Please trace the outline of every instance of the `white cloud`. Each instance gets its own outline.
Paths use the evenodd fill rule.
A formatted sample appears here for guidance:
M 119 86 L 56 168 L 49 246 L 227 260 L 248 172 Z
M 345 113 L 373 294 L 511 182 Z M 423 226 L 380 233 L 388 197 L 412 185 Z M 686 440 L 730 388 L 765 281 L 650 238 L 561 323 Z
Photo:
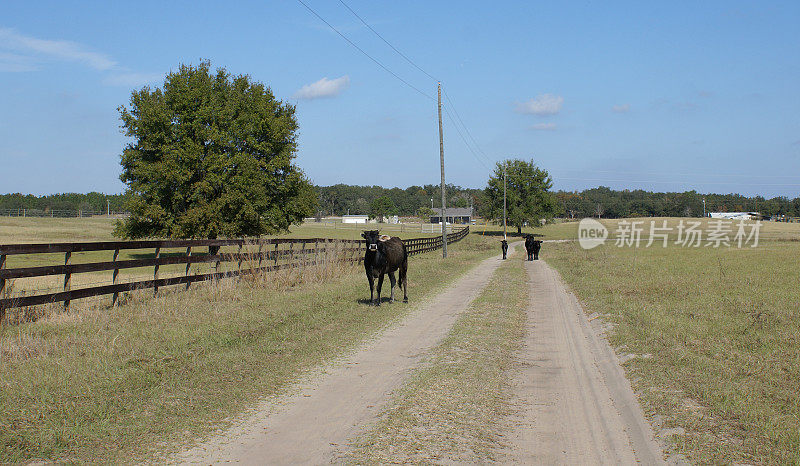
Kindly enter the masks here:
M 164 75 L 155 73 L 139 73 L 131 72 L 129 73 L 119 73 L 111 75 L 103 79 L 103 84 L 111 86 L 136 87 L 142 86 L 146 84 L 154 83 L 160 81 L 164 78 Z
M 21 72 L 34 71 L 38 69 L 35 62 L 29 57 L 12 53 L 0 52 L 0 72 Z
M 333 97 L 339 94 L 349 86 L 350 80 L 349 76 L 347 75 L 338 78 L 330 80 L 326 77 L 324 77 L 318 81 L 310 84 L 305 85 L 293 95 L 294 98 L 308 100 L 320 98 Z
M 612 107 L 612 111 L 616 113 L 626 113 L 630 111 L 630 104 L 625 103 L 627 104 L 615 105 Z
M 532 125 L 530 128 L 534 130 L 541 131 L 548 131 L 555 130 L 557 127 L 555 123 L 539 123 Z
M 105 55 L 89 50 L 83 45 L 69 41 L 40 39 L 20 34 L 9 28 L 0 28 L 0 47 L 24 53 L 30 53 L 66 61 L 78 62 L 100 71 L 109 70 L 115 67 L 117 63 Z
M 543 116 L 559 114 L 564 101 L 563 97 L 550 94 L 541 94 L 527 101 L 528 102 L 517 103 L 516 111 L 525 114 L 533 114 Z

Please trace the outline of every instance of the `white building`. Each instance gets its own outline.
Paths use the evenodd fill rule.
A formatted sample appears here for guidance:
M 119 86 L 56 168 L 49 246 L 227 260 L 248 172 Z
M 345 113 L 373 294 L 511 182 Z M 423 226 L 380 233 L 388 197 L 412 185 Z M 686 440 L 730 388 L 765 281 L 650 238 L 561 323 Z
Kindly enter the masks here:
M 364 224 L 368 223 L 369 217 L 366 215 L 343 215 L 342 218 L 342 223 Z
M 761 220 L 762 216 L 759 212 L 710 212 L 709 215 L 710 218 L 720 219 L 735 220 Z

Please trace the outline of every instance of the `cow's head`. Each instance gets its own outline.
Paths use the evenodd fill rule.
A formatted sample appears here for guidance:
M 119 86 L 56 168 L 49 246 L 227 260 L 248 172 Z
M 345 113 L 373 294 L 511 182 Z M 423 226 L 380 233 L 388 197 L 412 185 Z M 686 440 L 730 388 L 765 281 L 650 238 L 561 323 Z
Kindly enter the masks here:
M 366 240 L 367 250 L 372 251 L 377 251 L 378 247 L 378 243 L 380 242 L 380 237 L 379 230 L 373 230 L 369 231 L 364 231 L 361 236 Z

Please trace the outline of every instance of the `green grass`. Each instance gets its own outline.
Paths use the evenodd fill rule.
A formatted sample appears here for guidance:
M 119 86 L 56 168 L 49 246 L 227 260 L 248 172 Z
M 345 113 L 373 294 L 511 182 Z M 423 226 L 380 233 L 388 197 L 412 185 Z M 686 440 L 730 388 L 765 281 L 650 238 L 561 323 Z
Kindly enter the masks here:
M 415 464 L 480 464 L 502 460 L 500 451 L 503 445 L 503 435 L 512 409 L 511 368 L 521 344 L 529 301 L 526 273 L 518 252 L 497 270 L 488 286 L 457 321 L 444 341 L 430 352 L 422 366 L 413 372 L 406 383 L 393 396 L 375 426 L 355 440 L 347 461 L 360 464 L 410 463 Z
M 611 341 L 621 352 L 639 355 L 625 365 L 647 413 L 660 416 L 665 427 L 682 427 L 687 434 L 674 436 L 672 449 L 699 463 L 800 464 L 800 343 L 800 288 L 798 284 L 798 258 L 800 254 L 800 225 L 765 223 L 758 248 L 688 248 L 675 246 L 642 248 L 616 247 L 612 243 L 585 252 L 575 242 L 544 244 L 541 257 L 554 265 L 587 307 L 604 315 L 614 326 Z
M 492 243 L 472 235 L 451 247 L 446 262 L 437 252 L 411 257 L 409 271 L 409 306 L 399 303 L 376 308 L 357 302 L 369 295 L 362 268 L 350 268 L 304 273 L 311 282 L 297 283 L 299 278 L 288 273 L 265 276 L 266 287 L 223 281 L 217 286 L 195 286 L 188 292 L 168 291 L 156 300 L 145 294 L 117 308 L 97 307 L 47 317 L 31 323 L 0 327 L 0 462 L 22 462 L 38 458 L 52 461 L 81 462 L 155 461 L 163 452 L 183 447 L 190 439 L 200 438 L 266 396 L 282 392 L 304 371 L 345 352 L 410 310 L 416 304 L 453 281 L 480 260 L 498 252 Z

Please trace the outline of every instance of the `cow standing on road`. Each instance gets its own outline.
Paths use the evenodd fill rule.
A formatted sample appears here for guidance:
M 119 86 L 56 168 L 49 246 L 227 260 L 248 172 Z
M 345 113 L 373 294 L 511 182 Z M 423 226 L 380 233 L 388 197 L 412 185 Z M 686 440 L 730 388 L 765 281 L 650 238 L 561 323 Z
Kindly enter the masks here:
M 525 246 L 527 254 L 527 260 L 538 260 L 539 250 L 540 252 L 542 241 L 540 240 L 535 240 L 533 235 L 525 235 Z
M 366 251 L 364 259 L 364 265 L 370 288 L 370 302 L 379 307 L 382 284 L 386 273 L 389 277 L 391 286 L 390 303 L 394 301 L 394 289 L 396 282 L 394 272 L 399 270 L 399 286 L 402 286 L 404 295 L 403 302 L 408 302 L 407 291 L 407 280 L 408 254 L 405 246 L 399 237 L 390 237 L 386 235 L 380 235 L 378 230 L 363 231 L 362 236 L 366 241 Z M 377 277 L 378 281 L 377 286 L 377 299 L 374 294 L 374 281 Z
M 506 260 L 507 256 L 508 244 L 506 240 L 502 240 L 501 243 L 502 255 L 502 259 L 505 260 Z

